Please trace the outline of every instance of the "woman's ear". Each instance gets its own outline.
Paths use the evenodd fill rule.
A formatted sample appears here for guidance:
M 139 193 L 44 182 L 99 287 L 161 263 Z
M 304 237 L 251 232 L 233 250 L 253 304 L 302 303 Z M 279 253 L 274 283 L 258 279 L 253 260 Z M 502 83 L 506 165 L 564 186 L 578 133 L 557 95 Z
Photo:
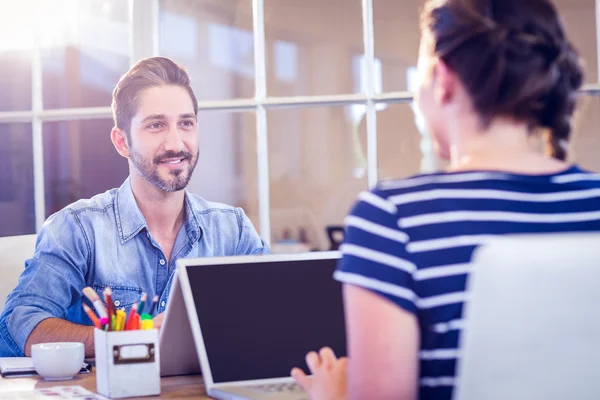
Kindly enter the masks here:
M 127 134 L 122 130 L 120 128 L 114 127 L 111 132 L 111 140 L 117 151 L 121 156 L 125 158 L 129 158 L 130 154 L 129 146 L 127 136 Z
M 441 106 L 445 105 L 451 101 L 455 94 L 457 79 L 455 74 L 442 59 L 438 59 L 435 64 L 433 74 L 434 74 L 435 88 L 434 94 L 436 102 Z

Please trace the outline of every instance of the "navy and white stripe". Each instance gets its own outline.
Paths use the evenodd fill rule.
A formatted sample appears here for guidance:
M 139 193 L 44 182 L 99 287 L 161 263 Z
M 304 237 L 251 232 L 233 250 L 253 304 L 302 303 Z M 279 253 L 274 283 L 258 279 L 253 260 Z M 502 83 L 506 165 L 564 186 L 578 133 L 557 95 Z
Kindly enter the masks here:
M 421 334 L 420 364 L 420 399 L 451 399 L 457 362 L 460 356 L 459 335 L 464 324 L 462 309 L 467 296 L 465 289 L 466 281 L 471 268 L 471 256 L 474 249 L 497 235 L 531 233 L 600 231 L 600 174 L 593 174 L 574 167 L 561 173 L 546 175 L 522 175 L 499 172 L 474 172 L 430 174 L 399 181 L 382 182 L 374 191 L 361 194 L 352 212 L 345 220 L 346 229 L 345 242 L 341 249 L 343 256 L 335 276 L 338 281 L 363 287 L 381 294 L 421 319 L 421 326 L 429 327 Z

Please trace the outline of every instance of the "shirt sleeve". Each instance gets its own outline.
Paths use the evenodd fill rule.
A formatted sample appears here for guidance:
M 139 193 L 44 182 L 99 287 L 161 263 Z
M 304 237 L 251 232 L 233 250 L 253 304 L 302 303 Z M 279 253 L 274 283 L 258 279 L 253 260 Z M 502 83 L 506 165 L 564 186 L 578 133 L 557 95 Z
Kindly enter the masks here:
M 89 243 L 75 213 L 67 208 L 48 219 L 39 232 L 33 257 L 26 261 L 24 271 L 20 277 L 17 286 L 8 296 L 3 310 L 0 316 L 0 356 L 23 356 L 26 342 L 34 328 L 42 321 L 52 317 L 66 319 L 68 308 L 82 297 L 81 291 L 84 287 L 91 252 Z
M 269 254 L 270 250 L 267 244 L 262 239 L 257 232 L 252 223 L 245 213 L 241 208 L 236 208 L 236 213 L 239 230 L 239 240 L 236 249 L 236 255 L 252 255 Z
M 359 286 L 379 294 L 411 313 L 415 314 L 417 310 L 417 297 L 415 293 L 413 275 L 416 267 L 406 249 L 408 237 L 398 226 L 398 211 L 396 206 L 387 200 L 378 189 L 368 192 L 361 193 L 351 212 L 345 219 L 345 229 L 344 242 L 340 249 L 342 253 L 342 258 L 334 275 L 335 279 L 343 283 Z

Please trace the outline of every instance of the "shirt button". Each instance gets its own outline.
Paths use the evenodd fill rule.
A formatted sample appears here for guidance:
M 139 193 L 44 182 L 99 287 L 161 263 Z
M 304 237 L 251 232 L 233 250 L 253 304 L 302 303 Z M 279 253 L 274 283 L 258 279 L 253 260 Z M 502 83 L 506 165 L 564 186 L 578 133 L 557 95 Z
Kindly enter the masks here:
M 120 302 L 119 300 L 115 300 L 114 303 L 115 306 L 118 307 L 119 307 L 121 303 Z
M 163 307 L 164 309 L 166 302 L 163 300 L 161 303 L 161 307 Z
M 162 259 L 158 262 L 162 265 L 165 265 L 165 261 L 166 260 Z

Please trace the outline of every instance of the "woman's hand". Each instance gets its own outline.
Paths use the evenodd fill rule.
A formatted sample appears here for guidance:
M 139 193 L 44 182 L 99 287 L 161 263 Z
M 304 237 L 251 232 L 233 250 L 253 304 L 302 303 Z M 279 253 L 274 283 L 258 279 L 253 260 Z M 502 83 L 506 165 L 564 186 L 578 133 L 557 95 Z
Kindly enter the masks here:
M 347 400 L 347 358 L 343 357 L 338 359 L 331 348 L 324 346 L 319 353 L 311 352 L 306 355 L 306 362 L 313 376 L 309 377 L 299 368 L 292 368 L 291 375 L 295 380 L 309 395 L 312 400 Z

